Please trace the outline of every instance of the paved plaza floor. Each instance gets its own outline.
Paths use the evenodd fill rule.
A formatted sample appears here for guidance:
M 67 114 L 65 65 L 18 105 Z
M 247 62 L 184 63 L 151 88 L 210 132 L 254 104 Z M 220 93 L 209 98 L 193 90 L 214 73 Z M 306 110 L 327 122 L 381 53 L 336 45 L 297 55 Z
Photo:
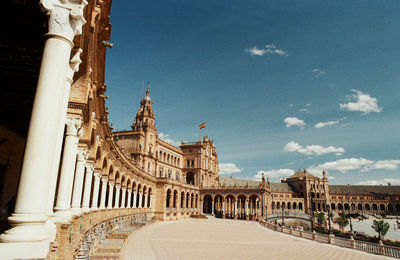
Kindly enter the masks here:
M 295 237 L 266 229 L 256 222 L 235 220 L 212 219 L 190 219 L 168 222 L 161 222 L 144 227 L 128 239 L 122 253 L 122 258 L 127 260 L 152 259 L 265 259 L 347 259 L 388 259 L 388 258 L 317 242 Z

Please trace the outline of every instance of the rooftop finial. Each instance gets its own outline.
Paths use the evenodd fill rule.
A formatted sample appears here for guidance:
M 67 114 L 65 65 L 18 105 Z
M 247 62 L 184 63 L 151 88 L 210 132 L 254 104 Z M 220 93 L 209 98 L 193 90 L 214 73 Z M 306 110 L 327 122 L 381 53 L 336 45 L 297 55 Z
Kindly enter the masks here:
M 149 82 L 148 80 L 147 85 L 146 96 L 149 96 Z

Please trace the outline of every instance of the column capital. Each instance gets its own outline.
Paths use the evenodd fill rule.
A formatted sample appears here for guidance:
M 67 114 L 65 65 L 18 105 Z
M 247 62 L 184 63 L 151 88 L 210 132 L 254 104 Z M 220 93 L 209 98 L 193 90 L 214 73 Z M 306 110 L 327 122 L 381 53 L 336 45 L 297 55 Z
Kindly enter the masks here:
M 77 151 L 77 161 L 84 162 L 86 161 L 88 157 L 87 150 L 87 149 L 83 147 L 79 147 Z
M 94 163 L 92 162 L 86 162 L 86 165 L 85 165 L 87 173 L 88 173 L 92 174 L 94 170 Z
M 132 191 L 132 189 L 127 189 L 128 193 L 131 193 Z
M 119 184 L 117 184 L 115 185 L 116 189 L 121 189 L 121 185 Z
M 126 192 L 124 191 L 128 190 L 124 187 L 121 187 L 122 191 Z
M 75 35 L 80 35 L 82 32 L 82 27 L 86 22 L 83 15 L 83 9 L 89 3 L 85 0 L 80 0 L 76 1 L 68 0 L 40 0 L 40 6 L 41 10 L 49 16 L 49 30 L 46 35 L 49 37 L 57 37 L 61 38 L 65 40 L 73 47 L 73 39 Z
M 66 135 L 70 135 L 77 136 L 78 130 L 79 129 L 81 128 L 82 123 L 82 119 L 74 117 L 68 116 L 67 115 L 66 122 Z
M 108 176 L 102 176 L 101 179 L 103 182 L 108 182 Z M 100 174 L 101 174 L 101 173 L 100 172 Z
M 115 182 L 111 180 L 107 183 L 112 187 L 114 187 L 115 183 Z
M 95 178 L 96 178 L 100 179 L 102 175 L 102 173 L 100 172 L 93 171 L 95 172 L 93 173 Z

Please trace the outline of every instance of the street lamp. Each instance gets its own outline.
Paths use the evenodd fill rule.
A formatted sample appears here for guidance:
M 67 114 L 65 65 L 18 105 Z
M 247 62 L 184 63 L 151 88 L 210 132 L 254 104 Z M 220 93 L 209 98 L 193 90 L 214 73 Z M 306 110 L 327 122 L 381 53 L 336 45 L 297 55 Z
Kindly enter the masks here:
M 350 198 L 350 194 L 348 194 L 348 198 L 349 212 L 350 227 L 351 234 L 353 234 L 353 229 L 351 215 L 351 209 Z
M 313 191 L 311 190 L 310 189 L 309 198 L 310 202 L 311 216 L 312 216 L 311 223 L 311 231 L 314 231 L 313 223 L 314 221 L 314 209 L 312 201 L 312 195 Z
M 330 206 L 329 203 L 326 207 L 328 212 L 328 217 L 329 229 L 328 233 L 330 236 L 331 232 L 331 226 L 330 211 Z
M 281 207 L 282 209 L 282 226 L 284 226 L 284 214 L 283 216 L 284 212 L 284 206 L 283 203 Z

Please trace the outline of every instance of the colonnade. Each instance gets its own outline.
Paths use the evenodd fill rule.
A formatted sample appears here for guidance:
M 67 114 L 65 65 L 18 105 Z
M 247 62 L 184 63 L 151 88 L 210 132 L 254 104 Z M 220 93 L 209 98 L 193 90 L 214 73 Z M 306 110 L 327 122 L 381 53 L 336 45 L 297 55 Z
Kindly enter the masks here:
M 258 216 L 262 216 L 262 205 L 260 196 L 255 194 L 247 195 L 240 195 L 236 196 L 232 195 L 227 195 L 225 196 L 218 194 L 214 196 L 210 194 L 207 194 L 202 197 L 201 205 L 202 213 L 211 214 L 215 215 L 216 217 L 238 219 L 252 219 Z
M 199 206 L 200 202 L 200 198 L 199 194 L 187 191 L 183 191 L 179 192 L 176 189 L 172 191 L 171 189 L 167 189 L 166 193 L 165 206 L 165 207 L 167 211 L 172 209 L 174 210 L 193 209 L 197 209 Z
M 394 204 L 396 203 L 368 202 L 331 202 L 330 205 L 331 210 L 335 212 L 335 211 L 339 212 L 344 211 L 351 211 L 351 212 L 363 214 L 363 213 L 380 214 L 382 213 L 387 214 L 395 214 L 397 215 L 400 211 L 400 203 Z

